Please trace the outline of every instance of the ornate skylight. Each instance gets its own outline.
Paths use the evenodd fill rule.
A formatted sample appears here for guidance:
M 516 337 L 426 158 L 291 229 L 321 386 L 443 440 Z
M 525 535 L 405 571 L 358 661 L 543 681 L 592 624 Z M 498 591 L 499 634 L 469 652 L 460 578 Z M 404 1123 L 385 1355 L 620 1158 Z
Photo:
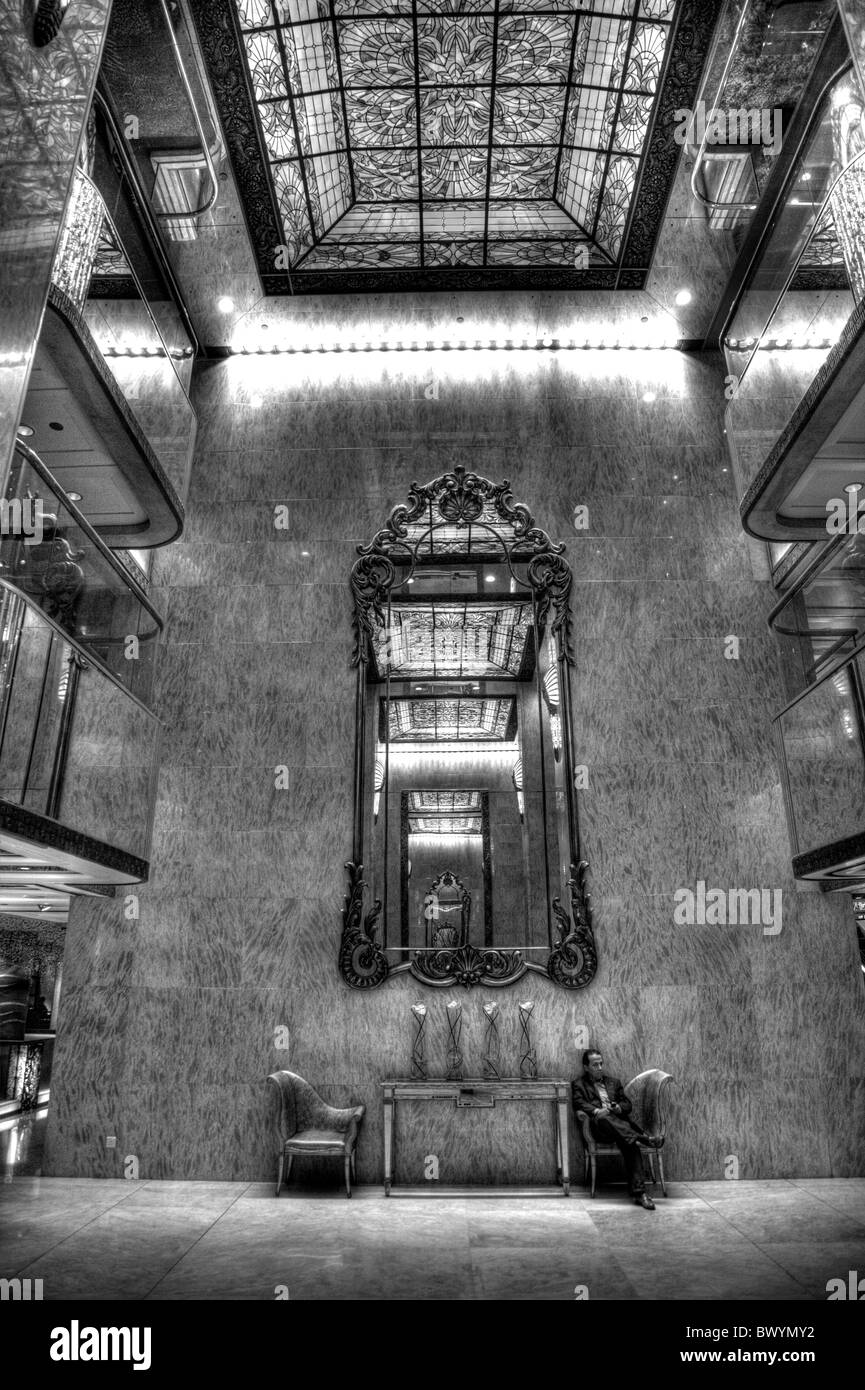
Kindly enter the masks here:
M 410 833 L 421 834 L 481 834 L 483 830 L 481 792 L 477 790 L 424 790 L 408 792 L 408 828 Z
M 392 603 L 390 629 L 376 628 L 373 634 L 374 659 L 379 677 L 387 675 L 452 679 L 508 677 L 515 678 L 521 674 L 526 660 L 526 644 L 532 621 L 531 605 L 505 601 L 474 604 L 446 601 L 427 604 Z
M 615 265 L 619 258 L 678 0 L 327 0 L 234 0 L 262 138 L 282 225 L 287 267 L 312 271 L 476 267 L 560 266 L 579 269 Z
M 463 697 L 457 698 L 436 696 L 416 698 L 391 698 L 390 702 L 381 700 L 379 738 L 384 741 L 384 710 L 389 707 L 389 738 L 391 743 L 408 742 L 462 743 L 467 742 L 511 742 L 515 738 L 517 721 L 514 697 L 494 698 Z

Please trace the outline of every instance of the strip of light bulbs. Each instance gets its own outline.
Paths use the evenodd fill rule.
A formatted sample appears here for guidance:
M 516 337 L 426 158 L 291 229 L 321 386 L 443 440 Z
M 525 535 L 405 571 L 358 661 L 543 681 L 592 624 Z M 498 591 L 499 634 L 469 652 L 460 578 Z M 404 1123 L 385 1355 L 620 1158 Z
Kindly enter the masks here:
M 258 342 L 230 346 L 229 351 L 234 355 L 399 352 L 474 351 L 645 350 L 674 350 L 679 347 L 680 339 L 645 339 L 639 342 L 627 341 L 611 337 L 562 339 L 547 337 L 535 339 L 506 339 L 478 338 L 471 341 L 467 339 L 389 340 L 378 342 L 367 340 L 341 341 L 307 341 L 294 344 L 285 341 L 269 344 Z

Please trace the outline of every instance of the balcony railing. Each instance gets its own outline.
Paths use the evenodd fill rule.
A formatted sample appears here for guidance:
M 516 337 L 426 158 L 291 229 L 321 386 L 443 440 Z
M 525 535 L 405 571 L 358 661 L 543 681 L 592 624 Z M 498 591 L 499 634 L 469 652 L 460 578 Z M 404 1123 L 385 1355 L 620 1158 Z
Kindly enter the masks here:
M 813 684 L 829 666 L 851 652 L 865 636 L 865 534 L 844 534 L 823 545 L 815 545 L 811 556 L 769 615 L 769 624 L 782 639 L 782 652 L 792 694 L 799 692 L 803 685 Z
M 799 696 L 774 718 L 784 779 L 790 837 L 796 875 L 832 881 L 841 889 L 865 880 L 865 703 L 862 696 L 865 673 L 865 647 L 860 646 L 845 660 Z
M 156 716 L 128 691 L 94 655 L 72 637 L 33 600 L 5 580 L 0 580 L 0 799 L 145 861 L 148 855 L 161 723 Z
M 848 111 L 862 111 L 847 74 L 834 78 L 812 123 L 811 134 L 791 172 L 786 197 L 722 341 L 727 367 L 735 387 L 726 415 L 727 432 L 739 494 L 744 495 L 816 376 L 864 292 L 859 231 L 865 210 L 865 153 L 841 139 L 841 129 Z
M 691 180 L 692 192 L 705 207 L 711 229 L 733 231 L 738 240 L 752 219 L 783 144 L 789 120 L 807 86 L 825 34 L 837 11 L 833 0 L 819 0 L 774 6 L 763 0 L 730 0 L 718 25 L 697 108 L 705 112 L 708 120 L 695 129 L 696 156 Z M 721 125 L 713 124 L 709 118 L 712 111 L 721 112 Z
M 123 686 L 143 702 L 150 700 L 158 639 L 163 626 L 161 617 L 130 571 L 104 543 L 34 450 L 19 441 L 5 494 L 3 534 L 0 538 L 0 576 L 31 599 L 91 656 L 97 658 Z

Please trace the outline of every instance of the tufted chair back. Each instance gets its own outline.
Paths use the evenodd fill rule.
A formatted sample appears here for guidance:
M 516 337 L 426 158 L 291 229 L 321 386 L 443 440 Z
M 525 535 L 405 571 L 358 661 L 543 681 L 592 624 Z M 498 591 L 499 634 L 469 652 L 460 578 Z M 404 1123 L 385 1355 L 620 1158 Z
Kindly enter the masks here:
M 655 1068 L 646 1070 L 632 1079 L 624 1088 L 633 1105 L 632 1118 L 649 1135 L 664 1137 L 666 1132 L 666 1108 L 664 1094 L 665 1088 L 673 1079 L 671 1075 L 659 1069 Z

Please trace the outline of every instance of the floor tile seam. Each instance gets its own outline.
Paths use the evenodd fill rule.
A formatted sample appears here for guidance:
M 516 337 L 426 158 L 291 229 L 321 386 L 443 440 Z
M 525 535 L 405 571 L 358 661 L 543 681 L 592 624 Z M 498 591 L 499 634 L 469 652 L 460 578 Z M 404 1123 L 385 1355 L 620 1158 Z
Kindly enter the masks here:
M 83 1221 L 72 1230 L 42 1251 L 16 1274 L 19 1275 L 23 1273 L 39 1260 L 52 1253 L 62 1245 L 77 1236 L 90 1225 L 112 1210 L 126 1202 L 133 1192 L 131 1191 L 118 1196 L 103 1207 L 87 1220 Z M 92 1181 L 99 1182 L 98 1178 Z
M 214 1228 L 232 1208 L 253 1183 L 245 1181 L 242 1185 L 242 1191 L 237 1193 L 228 1204 L 205 1228 L 161 1275 L 147 1292 L 141 1295 L 142 1299 L 148 1298 L 192 1251 Z
M 802 1182 L 809 1181 L 805 1179 L 801 1180 L 790 1180 L 795 1187 L 806 1195 L 815 1197 L 818 1201 L 825 1205 L 835 1213 L 843 1215 L 854 1221 L 863 1227 L 863 1234 L 865 1234 L 865 1217 L 850 1217 L 849 1213 L 842 1208 L 837 1206 L 826 1197 L 810 1189 L 800 1185 Z
M 801 1288 L 810 1295 L 808 1286 L 795 1274 L 779 1262 L 770 1252 L 765 1245 L 781 1243 L 782 1242 L 769 1242 L 762 1244 L 758 1242 L 754 1242 L 755 1247 L 765 1259 L 766 1257 L 781 1270 Z

